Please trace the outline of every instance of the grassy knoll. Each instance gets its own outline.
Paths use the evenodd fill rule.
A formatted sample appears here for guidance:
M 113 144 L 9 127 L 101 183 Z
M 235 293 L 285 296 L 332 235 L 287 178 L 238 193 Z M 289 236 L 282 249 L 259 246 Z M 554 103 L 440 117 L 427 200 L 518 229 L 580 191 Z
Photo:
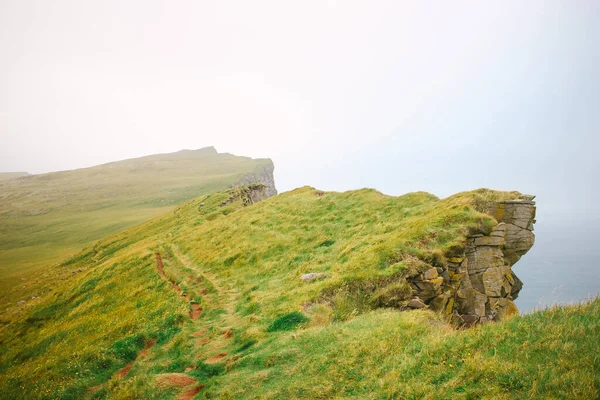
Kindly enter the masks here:
M 441 263 L 463 245 L 467 234 L 487 231 L 496 221 L 481 211 L 487 202 L 513 198 L 519 194 L 482 190 L 463 193 L 441 200 L 425 192 L 392 197 L 367 189 L 343 193 L 328 193 L 304 187 L 246 207 L 243 198 L 228 202 L 239 190 L 204 195 L 154 219 L 96 243 L 65 263 L 49 269 L 43 279 L 45 291 L 39 298 L 19 303 L 14 312 L 0 317 L 0 392 L 7 398 L 112 398 L 116 399 L 211 398 L 512 398 L 598 398 L 600 386 L 600 300 L 577 306 L 553 309 L 466 330 L 456 330 L 430 310 L 398 312 L 393 306 L 402 290 L 400 276 L 423 263 Z M 299 278 L 306 272 L 326 272 L 329 278 L 308 283 Z M 139 352 L 151 341 L 157 342 L 145 355 Z
M 9 298 L 1 297 L 0 303 L 12 300 L 9 290 L 23 279 L 35 279 L 40 267 L 46 267 L 78 252 L 88 244 L 134 225 L 162 214 L 178 205 L 203 194 L 225 189 L 249 174 L 262 175 L 265 168 L 273 167 L 269 159 L 253 159 L 226 154 L 218 154 L 213 147 L 197 150 L 157 155 L 116 162 L 84 169 L 21 177 L 10 174 L 0 174 L 0 290 Z M 2 179 L 2 175 L 13 179 Z M 33 274 L 22 274 L 36 270 Z

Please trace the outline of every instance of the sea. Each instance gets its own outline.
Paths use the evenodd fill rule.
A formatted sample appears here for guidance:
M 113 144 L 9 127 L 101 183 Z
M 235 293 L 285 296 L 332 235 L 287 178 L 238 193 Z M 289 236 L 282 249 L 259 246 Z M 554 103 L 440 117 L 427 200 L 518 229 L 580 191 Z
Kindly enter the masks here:
M 553 305 L 576 303 L 600 295 L 600 224 L 588 220 L 567 218 L 554 218 L 550 215 L 545 215 L 543 219 L 538 217 L 534 232 L 536 236 L 535 243 L 532 249 L 519 260 L 512 268 L 516 275 L 522 280 L 524 285 L 515 302 L 521 313 L 525 314 L 537 310 L 542 310 Z

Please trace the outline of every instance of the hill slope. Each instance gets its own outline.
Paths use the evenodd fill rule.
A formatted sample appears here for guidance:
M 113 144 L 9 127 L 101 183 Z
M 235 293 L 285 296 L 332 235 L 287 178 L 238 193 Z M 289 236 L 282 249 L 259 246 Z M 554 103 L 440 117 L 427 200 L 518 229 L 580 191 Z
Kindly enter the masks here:
M 255 204 L 257 191 L 265 190 L 255 186 L 207 195 L 187 203 L 158 218 L 101 241 L 65 263 L 44 272 L 35 298 L 15 304 L 12 313 L 2 313 L 0 336 L 0 392 L 7 398 L 246 398 L 596 398 L 600 387 L 599 369 L 600 301 L 581 306 L 547 311 L 457 331 L 441 315 L 428 310 L 403 311 L 406 287 L 402 282 L 416 265 L 439 262 L 462 246 L 474 232 L 485 232 L 498 221 L 481 211 L 481 204 L 513 198 L 518 194 L 482 190 L 459 194 L 443 200 L 422 192 L 393 198 L 371 190 L 327 194 L 310 188 L 301 188 Z M 307 282 L 299 278 L 309 272 L 328 273 L 328 278 Z
M 23 177 L 16 179 L 0 180 L 0 277 L 62 260 L 67 255 L 73 254 L 92 242 L 156 216 L 160 215 L 179 204 L 203 194 L 225 189 L 241 182 L 266 182 L 275 195 L 275 190 L 272 177 L 273 165 L 269 159 L 253 159 L 225 154 L 218 154 L 213 147 L 198 150 L 156 155 L 116 162 L 89 168 Z
M 18 178 L 22 177 L 29 176 L 29 174 L 25 172 L 0 172 L 0 181 L 1 181 Z

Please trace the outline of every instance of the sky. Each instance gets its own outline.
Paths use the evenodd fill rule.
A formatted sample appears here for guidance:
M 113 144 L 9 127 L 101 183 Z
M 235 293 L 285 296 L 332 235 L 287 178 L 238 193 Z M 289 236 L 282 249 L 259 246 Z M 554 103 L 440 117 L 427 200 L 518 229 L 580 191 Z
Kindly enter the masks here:
M 600 2 L 594 1 L 313 1 L 84 1 L 0 0 L 0 170 L 39 173 L 84 167 L 144 155 L 213 146 L 220 152 L 273 159 L 280 192 L 307 184 L 327 191 L 371 187 L 393 195 L 424 189 L 441 197 L 478 187 L 517 190 L 538 195 L 542 214 L 558 218 L 599 218 L 600 72 Z

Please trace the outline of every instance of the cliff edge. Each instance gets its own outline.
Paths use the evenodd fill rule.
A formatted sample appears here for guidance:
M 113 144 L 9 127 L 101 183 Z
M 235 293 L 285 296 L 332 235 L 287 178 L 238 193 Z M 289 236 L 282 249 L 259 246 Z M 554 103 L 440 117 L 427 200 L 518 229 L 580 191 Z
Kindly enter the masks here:
M 274 165 L 271 159 L 264 159 L 262 164 L 256 167 L 254 172 L 243 175 L 235 184 L 231 185 L 231 188 L 241 186 L 246 186 L 256 184 L 263 184 L 265 188 L 266 197 L 271 197 L 277 195 L 277 190 L 275 186 L 274 175 Z
M 521 199 L 503 201 L 489 205 L 487 212 L 498 222 L 488 234 L 473 234 L 468 237 L 463 254 L 449 259 L 446 267 L 435 267 L 408 279 L 414 291 L 415 297 L 412 302 L 414 308 L 418 308 L 422 304 L 429 304 L 431 308 L 442 312 L 454 321 L 462 325 L 470 325 L 487 322 L 518 313 L 518 309 L 514 303 L 523 284 L 510 268 L 534 245 L 533 226 L 535 222 L 536 207 L 532 196 L 525 196 Z

